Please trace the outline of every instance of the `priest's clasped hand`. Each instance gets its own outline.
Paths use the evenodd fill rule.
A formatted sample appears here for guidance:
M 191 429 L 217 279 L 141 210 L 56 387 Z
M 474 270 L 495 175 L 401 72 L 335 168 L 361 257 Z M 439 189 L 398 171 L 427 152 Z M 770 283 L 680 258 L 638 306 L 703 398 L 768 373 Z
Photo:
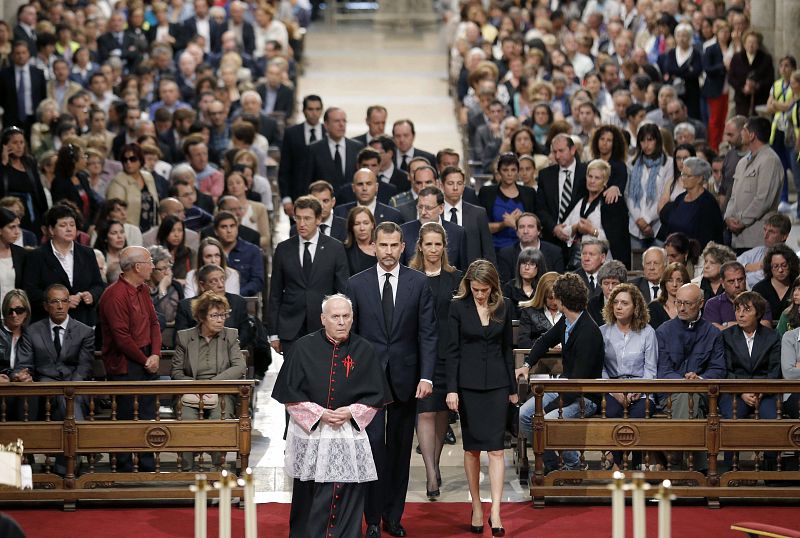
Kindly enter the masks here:
M 353 417 L 349 407 L 344 406 L 334 410 L 328 409 L 324 410 L 320 420 L 324 423 L 334 427 L 339 427 L 350 420 Z

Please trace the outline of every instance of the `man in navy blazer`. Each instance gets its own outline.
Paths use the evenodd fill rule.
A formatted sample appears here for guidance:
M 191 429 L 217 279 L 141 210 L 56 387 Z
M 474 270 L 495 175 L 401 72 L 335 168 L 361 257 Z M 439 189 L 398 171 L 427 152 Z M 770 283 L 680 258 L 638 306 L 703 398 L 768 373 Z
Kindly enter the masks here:
M 310 162 L 306 185 L 319 179 L 324 179 L 328 181 L 337 189 L 348 182 L 357 169 L 357 155 L 363 146 L 359 143 L 345 137 L 347 119 L 345 111 L 339 108 L 331 107 L 326 110 L 323 117 L 323 121 L 327 134 L 325 138 L 310 145 L 308 149 Z
M 537 216 L 541 219 L 543 238 L 561 247 L 566 251 L 566 236 L 558 237 L 555 233 L 556 226 L 561 223 L 575 204 L 586 196 L 586 165 L 578 161 L 576 157 L 576 147 L 568 134 L 556 135 L 551 143 L 552 150 L 555 156 L 556 164 L 543 169 L 538 175 L 537 208 Z M 562 195 L 568 176 L 571 183 L 571 196 Z
M 485 209 L 467 202 L 464 198 L 466 180 L 464 172 L 456 166 L 448 166 L 442 171 L 441 182 L 445 200 L 443 220 L 459 225 L 464 229 L 466 240 L 466 266 L 478 259 L 482 258 L 497 264 L 497 259 L 488 223 L 488 218 Z
M 381 155 L 378 150 L 371 147 L 364 147 L 359 152 L 357 156 L 357 169 L 367 168 L 373 172 L 377 177 L 380 172 Z M 377 200 L 384 204 L 388 204 L 390 199 L 398 193 L 397 188 L 393 184 L 381 181 L 377 181 L 378 188 L 377 195 Z M 340 204 L 350 203 L 356 201 L 354 186 L 349 184 L 341 186 L 336 193 L 336 198 Z
M 278 183 L 282 204 L 287 215 L 292 216 L 292 201 L 308 193 L 308 148 L 310 144 L 323 139 L 326 133 L 324 127 L 320 121 L 323 109 L 322 99 L 316 95 L 308 95 L 302 101 L 302 111 L 305 118 L 304 122 L 289 127 L 285 130 L 281 146 L 281 156 L 278 174 Z
M 441 190 L 435 187 L 426 187 L 420 191 L 417 201 L 418 218 L 402 225 L 402 229 L 405 240 L 405 248 L 400 262 L 407 266 L 416 253 L 416 245 L 422 225 L 429 222 L 439 222 L 444 228 L 447 239 L 447 251 L 449 263 L 462 271 L 466 270 L 467 264 L 467 256 L 466 235 L 462 227 L 451 222 L 441 220 L 444 208 L 444 196 Z
M 378 262 L 375 267 L 365 270 L 349 279 L 347 295 L 352 299 L 354 315 L 353 331 L 368 340 L 372 344 L 386 371 L 392 393 L 393 402 L 380 411 L 367 429 L 378 473 L 378 482 L 370 482 L 365 509 L 365 517 L 368 527 L 366 536 L 380 536 L 380 521 L 391 536 L 406 536 L 401 521 L 408 485 L 409 469 L 416 413 L 416 400 L 430 396 L 435 363 L 437 359 L 438 331 L 432 295 L 425 275 L 401 265 L 399 260 L 404 247 L 402 232 L 398 224 L 387 222 L 377 226 L 373 232 Z
M 198 35 L 202 35 L 208 41 L 205 45 L 206 52 L 219 52 L 221 48 L 221 37 L 226 28 L 217 23 L 213 18 L 209 16 L 209 4 L 208 0 L 195 0 L 194 5 L 195 15 L 187 19 L 183 24 L 184 42 L 188 42 Z M 204 28 L 207 24 L 208 30 L 208 35 L 201 34 L 198 30 L 199 25 Z
M 354 174 L 352 186 L 356 197 L 356 202 L 352 202 L 341 205 L 334 208 L 334 214 L 342 218 L 346 219 L 349 212 L 356 204 L 369 208 L 375 219 L 377 224 L 388 221 L 394 222 L 400 225 L 403 221 L 401 214 L 395 209 L 381 203 L 377 200 L 378 186 L 377 178 L 373 172 L 366 168 L 361 168 Z
M 498 253 L 498 270 L 502 284 L 515 277 L 517 261 L 520 251 L 525 248 L 534 248 L 540 250 L 544 256 L 548 271 L 553 271 L 564 274 L 565 267 L 562 250 L 558 247 L 541 239 L 541 223 L 539 218 L 533 213 L 524 212 L 516 219 L 516 231 L 519 242 L 511 246 L 501 249 Z
M 5 127 L 15 125 L 22 128 L 28 133 L 33 123 L 36 110 L 39 105 L 46 97 L 46 80 L 43 72 L 29 61 L 31 55 L 26 41 L 15 41 L 12 48 L 12 65 L 3 69 L 0 73 L 0 104 L 4 110 L 3 123 Z M 26 104 L 22 108 L 17 96 L 20 85 L 17 76 L 17 69 L 22 69 L 21 73 L 27 72 L 24 83 L 25 92 L 30 94 L 30 105 Z

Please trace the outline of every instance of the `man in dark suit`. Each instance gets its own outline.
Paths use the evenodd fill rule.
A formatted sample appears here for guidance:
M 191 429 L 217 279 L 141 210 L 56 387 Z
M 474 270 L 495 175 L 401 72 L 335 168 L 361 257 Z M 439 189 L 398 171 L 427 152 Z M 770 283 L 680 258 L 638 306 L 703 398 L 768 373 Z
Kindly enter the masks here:
M 5 127 L 15 125 L 23 129 L 28 133 L 34 121 L 34 115 L 38 106 L 46 97 L 46 82 L 44 74 L 41 70 L 29 63 L 31 55 L 26 41 L 15 41 L 12 47 L 12 65 L 0 71 L 0 91 L 2 95 L 0 101 L 4 110 L 3 123 Z
M 187 228 L 195 231 L 199 231 L 212 222 L 212 214 L 214 210 L 213 199 L 208 195 L 196 189 L 196 175 L 190 165 L 184 163 L 175 166 L 171 173 L 171 184 L 169 195 L 179 200 L 184 208 L 184 223 Z
M 249 114 L 258 118 L 258 133 L 264 136 L 271 146 L 281 146 L 282 139 L 278 123 L 274 118 L 263 112 L 263 104 L 262 99 L 259 93 L 253 90 L 249 90 L 242 93 L 240 100 L 241 106 L 240 117 Z
M 397 210 L 379 202 L 377 199 L 378 185 L 376 176 L 372 171 L 366 168 L 361 168 L 353 176 L 352 188 L 357 201 L 348 203 L 338 206 L 334 209 L 334 213 L 342 218 L 346 218 L 351 208 L 357 204 L 369 208 L 375 219 L 377 224 L 388 221 L 394 222 L 400 225 L 403 221 L 401 215 Z
M 234 32 L 237 36 L 237 43 L 241 49 L 250 53 L 255 50 L 255 37 L 253 25 L 245 20 L 245 13 L 247 8 L 247 4 L 239 0 L 235 0 L 229 4 L 229 17 L 226 30 Z
M 551 144 L 552 150 L 555 156 L 556 164 L 543 169 L 538 175 L 537 208 L 537 215 L 541 219 L 543 236 L 548 241 L 560 246 L 566 251 L 566 242 L 569 238 L 569 233 L 559 226 L 569 213 L 573 206 L 587 194 L 585 177 L 587 167 L 576 159 L 576 147 L 572 139 L 565 133 L 555 136 Z
M 225 27 L 220 26 L 214 19 L 209 16 L 209 5 L 208 0 L 194 0 L 194 7 L 195 14 L 183 23 L 184 41 L 187 42 L 198 35 L 204 37 L 204 52 L 208 53 L 213 52 L 217 52 L 221 50 L 221 37 Z
M 642 255 L 643 276 L 632 279 L 631 283 L 637 286 L 641 291 L 646 303 L 648 303 L 658 298 L 660 291 L 660 282 L 668 261 L 666 251 L 661 247 L 649 247 Z
M 609 260 L 603 264 L 598 272 L 598 277 L 600 292 L 591 297 L 588 302 L 587 311 L 598 326 L 602 326 L 605 322 L 603 315 L 605 304 L 614 288 L 618 285 L 627 281 L 627 270 L 624 264 L 617 260 Z
M 248 346 L 251 338 L 248 321 L 247 302 L 242 296 L 226 292 L 225 287 L 226 274 L 223 268 L 217 265 L 209 264 L 197 269 L 197 275 L 199 291 L 198 296 L 207 291 L 212 291 L 218 294 L 224 294 L 228 301 L 231 309 L 230 314 L 225 321 L 225 327 L 237 329 L 242 347 Z M 179 302 L 175 320 L 175 332 L 197 326 L 197 322 L 193 317 L 191 311 L 191 303 L 196 297 L 187 297 Z
M 281 159 L 278 174 L 278 183 L 282 204 L 285 212 L 289 217 L 293 216 L 293 201 L 307 193 L 307 184 L 309 159 L 308 158 L 308 146 L 313 143 L 322 140 L 325 134 L 324 126 L 320 122 L 323 111 L 323 104 L 321 98 L 316 95 L 308 95 L 303 99 L 302 108 L 305 121 L 290 127 L 285 130 L 281 147 Z
M 371 140 L 369 146 L 380 154 L 380 162 L 377 174 L 379 182 L 392 184 L 396 188 L 398 193 L 403 193 L 408 191 L 412 188 L 407 173 L 394 165 L 394 157 L 397 151 L 397 147 L 392 138 L 386 135 L 380 135 Z
M 581 257 L 580 261 L 581 267 L 574 271 L 583 281 L 589 291 L 589 298 L 601 292 L 599 277 L 599 270 L 605 262 L 609 249 L 608 243 L 604 240 L 593 237 L 584 237 L 581 242 Z
M 309 185 L 309 194 L 319 200 L 322 206 L 321 222 L 319 226 L 320 233 L 334 238 L 343 243 L 346 239 L 348 234 L 346 219 L 333 214 L 334 207 L 337 203 L 337 199 L 334 195 L 332 186 L 327 181 L 319 180 Z M 296 227 L 293 225 L 290 231 L 290 236 L 296 235 Z
M 444 170 L 449 167 L 460 168 L 460 155 L 453 148 L 444 148 L 436 153 L 436 167 L 440 178 L 442 178 Z M 465 186 L 463 190 L 462 197 L 463 201 L 474 206 L 480 206 L 480 202 L 474 188 L 467 185 L 465 180 Z
M 409 469 L 416 412 L 416 399 L 426 398 L 432 391 L 432 377 L 437 355 L 438 331 L 432 295 L 425 275 L 401 265 L 399 259 L 405 247 L 401 229 L 397 224 L 386 222 L 378 225 L 373 232 L 378 262 L 375 268 L 365 270 L 349 279 L 347 295 L 352 299 L 355 320 L 352 330 L 371 342 L 386 371 L 392 392 L 393 401 L 378 413 L 367 429 L 378 473 L 378 482 L 369 483 L 365 512 L 368 537 L 380 536 L 380 524 L 382 519 L 384 528 L 391 536 L 405 536 L 406 532 L 401 523 L 409 477 Z
M 368 168 L 378 177 L 381 157 L 379 152 L 371 147 L 365 147 L 360 150 L 357 156 L 357 169 Z M 396 187 L 390 183 L 378 180 L 377 183 L 378 187 L 377 196 L 377 201 L 383 204 L 388 204 L 391 198 L 398 192 Z M 344 204 L 357 201 L 352 184 L 341 185 L 336 193 L 336 198 L 340 204 Z
M 96 305 L 104 289 L 96 258 L 92 249 L 75 242 L 77 231 L 75 223 L 75 214 L 69 206 L 55 205 L 44 215 L 50 240 L 28 254 L 24 279 L 24 288 L 30 300 L 33 320 L 41 319 L 47 315 L 42 306 L 44 302 L 44 290 L 51 284 L 59 283 L 68 288 L 70 297 L 70 317 L 89 326 L 96 325 Z
M 230 267 L 237 270 L 240 275 L 240 292 L 242 296 L 247 297 L 255 296 L 264 290 L 264 264 L 262 252 L 257 243 L 251 243 L 239 238 L 238 232 L 241 227 L 235 214 L 221 209 L 215 216 L 213 222 L 215 235 L 222 245 Z
M 395 166 L 407 172 L 410 161 L 416 157 L 422 157 L 426 159 L 430 165 L 435 165 L 435 156 L 431 153 L 414 147 L 415 134 L 415 127 L 413 122 L 409 119 L 402 119 L 397 121 L 393 124 L 392 135 L 394 138 L 397 148 L 397 153 L 395 157 Z
M 417 202 L 418 219 L 407 222 L 401 227 L 405 241 L 405 248 L 400 262 L 407 266 L 416 253 L 416 245 L 422 225 L 429 222 L 437 222 L 443 225 L 446 234 L 448 259 L 449 263 L 464 272 L 468 265 L 466 259 L 467 250 L 465 232 L 461 226 L 442 219 L 444 207 L 444 196 L 441 190 L 436 187 L 426 187 L 420 192 Z
M 421 157 L 417 157 L 412 160 L 409 165 L 409 176 L 411 183 L 411 190 L 397 195 L 390 200 L 390 205 L 397 208 L 403 218 L 403 222 L 408 222 L 417 218 L 416 200 L 419 192 L 424 188 L 433 186 L 437 186 L 438 174 L 435 168 L 427 163 L 425 159 Z
M 258 86 L 256 89 L 261 96 L 263 103 L 263 111 L 268 114 L 276 112 L 282 113 L 287 120 L 292 116 L 294 109 L 294 91 L 289 87 L 282 83 L 283 80 L 284 70 L 277 62 L 272 62 L 268 64 L 266 74 L 266 83 Z
M 369 146 L 372 140 L 380 136 L 384 136 L 385 127 L 388 114 L 386 108 L 380 105 L 372 105 L 367 108 L 366 117 L 366 123 L 368 127 L 368 132 L 353 138 L 365 146 Z
M 130 70 L 143 59 L 148 47 L 147 40 L 143 33 L 139 34 L 125 29 L 126 21 L 123 12 L 113 12 L 108 22 L 108 31 L 97 39 L 98 50 L 101 64 L 113 56 L 120 58 Z
M 361 148 L 361 144 L 345 137 L 347 121 L 346 114 L 342 109 L 331 107 L 324 113 L 323 120 L 327 135 L 324 139 L 311 144 L 308 149 L 310 163 L 307 177 L 306 185 L 318 179 L 324 179 L 330 182 L 336 189 L 347 183 L 348 178 L 352 178 L 357 169 L 357 155 Z
M 303 196 L 295 202 L 295 219 L 298 235 L 282 241 L 276 248 L 273 259 L 269 296 L 269 308 L 268 329 L 272 348 L 291 360 L 290 347 L 297 339 L 321 328 L 321 306 L 323 297 L 345 291 L 349 274 L 346 254 L 340 242 L 319 232 L 322 210 L 320 202 L 314 196 Z
M 56 382 L 89 381 L 92 377 L 94 353 L 94 332 L 92 328 L 69 317 L 70 294 L 68 289 L 60 284 L 51 284 L 45 292 L 44 308 L 49 316 L 32 324 L 25 329 L 18 345 L 15 369 L 19 381 L 32 380 L 39 382 Z M 66 420 L 66 402 L 64 396 L 59 396 L 54 399 L 56 404 L 53 408 L 53 420 Z M 74 406 L 74 415 L 76 420 L 83 420 L 83 398 L 79 397 Z M 66 472 L 65 461 L 63 455 L 56 458 L 55 472 L 63 476 Z
M 37 37 L 35 29 L 37 21 L 37 9 L 35 4 L 31 3 L 21 4 L 17 11 L 17 23 L 14 27 L 13 32 L 13 41 L 24 41 L 28 43 L 28 49 L 31 55 L 37 55 Z
M 501 249 L 498 253 L 498 271 L 502 282 L 507 282 L 515 277 L 515 269 L 519 254 L 523 248 L 534 248 L 540 250 L 545 258 L 548 271 L 563 273 L 565 268 L 562 251 L 559 247 L 541 240 L 541 223 L 538 217 L 532 213 L 525 212 L 518 217 L 516 223 L 516 231 L 519 242 L 514 245 Z
M 466 238 L 466 266 L 480 258 L 487 259 L 496 265 L 497 261 L 485 209 L 468 203 L 463 200 L 463 195 L 465 187 L 465 173 L 456 166 L 449 166 L 443 170 L 441 182 L 444 195 L 444 205 L 443 220 L 461 226 L 464 230 Z

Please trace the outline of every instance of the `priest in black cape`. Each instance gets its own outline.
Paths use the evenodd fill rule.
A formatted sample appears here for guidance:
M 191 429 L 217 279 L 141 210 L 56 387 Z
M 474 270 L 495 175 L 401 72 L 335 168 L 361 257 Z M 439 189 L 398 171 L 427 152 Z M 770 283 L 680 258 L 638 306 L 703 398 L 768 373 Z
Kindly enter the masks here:
M 315 537 L 349 538 L 362 536 L 362 515 L 367 482 L 377 480 L 377 472 L 365 428 L 381 408 L 392 399 L 382 365 L 369 342 L 350 331 L 353 320 L 353 310 L 349 299 L 340 293 L 328 297 L 323 301 L 321 319 L 323 328 L 299 339 L 293 346 L 291 360 L 285 363 L 278 376 L 272 396 L 285 405 L 290 417 L 286 441 L 285 471 L 294 480 L 290 524 L 290 537 L 302 538 Z

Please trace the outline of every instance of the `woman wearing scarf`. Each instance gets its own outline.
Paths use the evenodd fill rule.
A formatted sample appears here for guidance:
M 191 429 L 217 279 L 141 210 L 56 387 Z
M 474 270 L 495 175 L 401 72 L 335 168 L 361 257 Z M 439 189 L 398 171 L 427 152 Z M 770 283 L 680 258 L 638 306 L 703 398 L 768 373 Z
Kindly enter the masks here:
M 631 236 L 631 246 L 635 249 L 646 249 L 654 244 L 661 225 L 658 213 L 658 203 L 660 195 L 673 176 L 672 158 L 664 154 L 662 147 L 662 140 L 659 128 L 653 124 L 646 124 L 641 126 L 637 134 L 637 153 L 632 163 L 632 171 L 624 193 L 629 212 L 629 232 Z

